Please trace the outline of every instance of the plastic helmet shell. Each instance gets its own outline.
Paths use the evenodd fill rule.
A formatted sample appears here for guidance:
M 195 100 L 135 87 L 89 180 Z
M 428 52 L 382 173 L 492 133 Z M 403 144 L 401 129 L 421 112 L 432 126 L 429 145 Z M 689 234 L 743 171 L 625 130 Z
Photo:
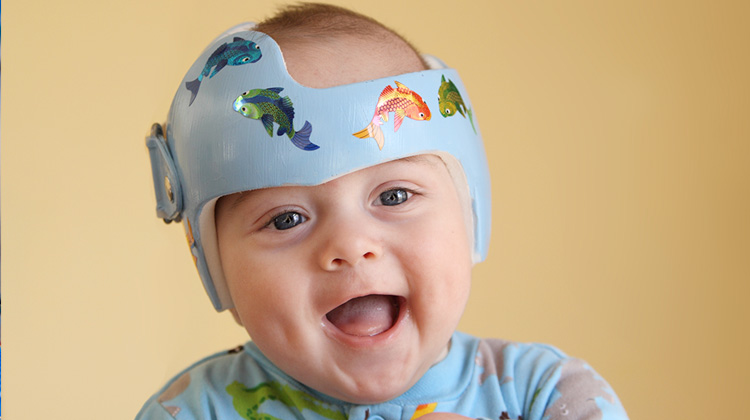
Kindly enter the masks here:
M 374 118 L 378 103 L 387 86 L 397 91 L 399 85 L 416 94 L 430 107 L 437 107 L 437 93 L 443 77 L 453 82 L 461 93 L 466 106 L 471 108 L 471 103 L 462 81 L 455 70 L 448 68 L 433 69 L 323 89 L 303 87 L 288 74 L 280 48 L 270 36 L 259 32 L 241 31 L 217 39 L 204 51 L 185 76 L 174 98 L 166 125 L 166 137 L 157 128 L 147 137 L 157 201 L 157 215 L 167 221 L 183 221 L 193 257 L 207 293 L 216 310 L 233 308 L 219 259 L 214 218 L 214 204 L 219 197 L 237 192 L 284 185 L 317 185 L 359 169 L 402 158 L 422 154 L 435 154 L 443 158 L 464 199 L 473 238 L 473 261 L 478 262 L 486 258 L 490 228 L 490 190 L 488 166 L 478 125 L 460 116 L 444 117 L 434 108 L 430 120 L 407 119 L 394 131 L 395 114 L 391 111 L 381 126 L 382 143 L 372 138 L 359 138 L 353 134 L 364 131 Z M 202 77 L 197 93 L 187 87 L 210 65 L 217 51 L 234 42 L 238 45 L 252 45 L 262 53 L 260 58 L 245 65 L 211 67 L 212 77 Z M 291 117 L 287 131 L 282 132 L 282 123 L 274 119 L 269 130 L 267 120 L 249 118 L 234 108 L 244 93 L 248 104 L 256 104 L 264 100 L 276 105 L 282 111 L 275 118 Z M 276 92 L 278 97 L 268 93 L 261 98 L 253 96 L 257 91 Z

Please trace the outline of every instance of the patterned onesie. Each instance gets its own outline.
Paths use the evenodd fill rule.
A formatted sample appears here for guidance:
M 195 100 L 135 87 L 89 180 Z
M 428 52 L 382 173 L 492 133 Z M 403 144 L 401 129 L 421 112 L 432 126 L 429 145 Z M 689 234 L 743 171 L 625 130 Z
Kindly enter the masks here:
M 158 419 L 197 420 L 217 419 L 236 420 L 411 420 L 431 412 L 451 412 L 474 418 L 494 420 L 558 420 L 589 419 L 615 420 L 628 419 L 625 411 L 609 385 L 581 360 L 569 358 L 556 349 L 546 345 L 517 343 L 499 340 L 483 340 L 458 332 L 453 335 L 450 350 L 446 358 L 429 369 L 411 389 L 393 400 L 373 405 L 356 405 L 331 398 L 299 383 L 272 364 L 251 341 L 236 349 L 210 356 L 185 370 L 147 401 L 136 420 Z

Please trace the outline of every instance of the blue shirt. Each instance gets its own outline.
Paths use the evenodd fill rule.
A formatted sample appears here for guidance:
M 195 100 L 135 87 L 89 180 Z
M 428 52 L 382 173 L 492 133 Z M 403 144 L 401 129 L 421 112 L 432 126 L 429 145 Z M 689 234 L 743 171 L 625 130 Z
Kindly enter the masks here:
M 372 405 L 357 405 L 335 399 L 309 388 L 290 377 L 268 360 L 252 342 L 230 351 L 216 354 L 200 361 L 179 374 L 146 402 L 136 420 L 156 419 L 201 420 L 205 419 L 248 420 L 413 420 L 429 412 L 451 412 L 474 418 L 494 420 L 517 419 L 521 420 L 627 419 L 627 415 L 612 389 L 596 372 L 581 360 L 570 358 L 555 348 L 546 345 L 518 343 L 500 340 L 483 340 L 458 332 L 453 335 L 450 350 L 446 358 L 430 368 L 412 388 L 394 400 Z

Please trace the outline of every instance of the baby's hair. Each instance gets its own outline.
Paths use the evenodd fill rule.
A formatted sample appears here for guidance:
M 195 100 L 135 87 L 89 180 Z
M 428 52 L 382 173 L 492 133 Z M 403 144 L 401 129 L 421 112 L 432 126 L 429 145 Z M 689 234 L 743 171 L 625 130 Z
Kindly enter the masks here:
M 329 4 L 315 3 L 302 3 L 283 7 L 273 16 L 257 24 L 254 30 L 268 34 L 280 44 L 287 42 L 310 42 L 335 38 L 354 37 L 378 43 L 391 42 L 402 42 L 415 53 L 424 66 L 428 67 L 415 47 L 402 36 L 374 19 L 344 8 Z

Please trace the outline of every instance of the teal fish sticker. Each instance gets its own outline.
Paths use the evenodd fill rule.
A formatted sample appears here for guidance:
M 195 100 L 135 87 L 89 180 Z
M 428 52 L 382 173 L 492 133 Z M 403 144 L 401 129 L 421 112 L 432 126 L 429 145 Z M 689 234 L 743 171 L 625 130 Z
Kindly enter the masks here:
M 465 119 L 467 114 L 475 134 L 476 134 L 476 129 L 474 125 L 472 110 L 466 106 L 455 84 L 449 79 L 446 81 L 445 76 L 442 76 L 438 93 L 439 109 L 442 116 L 446 118 L 455 115 L 458 111 Z
M 320 147 L 310 142 L 310 136 L 312 132 L 312 126 L 307 120 L 299 131 L 295 131 L 293 124 L 294 115 L 295 111 L 291 99 L 287 96 L 282 97 L 280 93 L 284 88 L 278 87 L 263 89 L 255 89 L 244 92 L 233 102 L 233 109 L 245 117 L 260 120 L 269 135 L 273 137 L 274 128 L 273 124 L 277 123 L 279 127 L 275 135 L 279 136 L 286 134 L 295 146 L 306 151 L 316 150 Z
M 260 47 L 254 42 L 237 37 L 230 43 L 224 43 L 217 48 L 209 57 L 200 75 L 193 81 L 186 82 L 186 88 L 191 92 L 190 105 L 194 102 L 203 79 L 207 77 L 210 79 L 214 76 L 226 66 L 237 66 L 257 62 L 262 56 Z

